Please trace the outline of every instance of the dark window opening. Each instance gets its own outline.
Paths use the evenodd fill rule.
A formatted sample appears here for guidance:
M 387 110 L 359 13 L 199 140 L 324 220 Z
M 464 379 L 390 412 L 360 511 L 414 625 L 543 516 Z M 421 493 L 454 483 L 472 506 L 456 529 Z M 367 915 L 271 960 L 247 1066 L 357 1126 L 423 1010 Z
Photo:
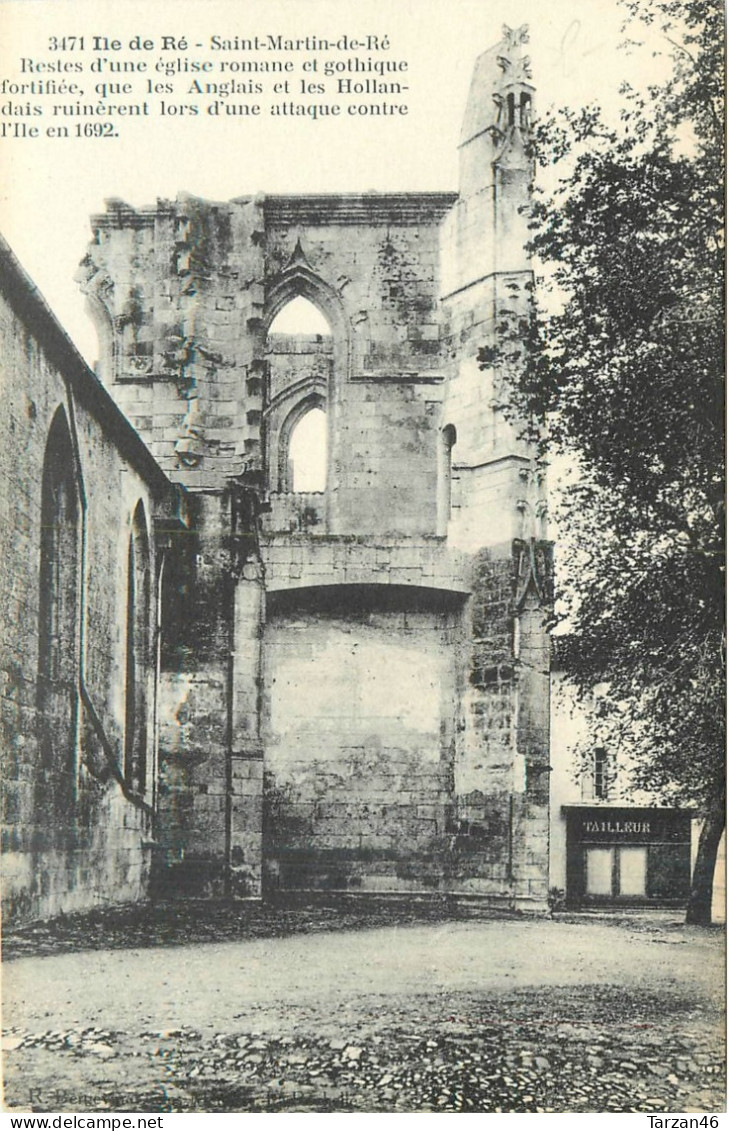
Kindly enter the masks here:
M 611 781 L 609 757 L 607 751 L 603 748 L 599 748 L 594 751 L 593 772 L 593 795 L 596 800 L 605 800 L 609 799 Z
M 530 128 L 531 123 L 531 98 L 530 94 L 523 92 L 520 97 L 520 127 L 525 130 Z
M 151 668 L 152 651 L 151 644 L 151 568 L 144 510 L 140 501 L 135 512 L 132 533 L 129 540 L 127 586 L 126 690 L 124 768 L 128 787 L 143 795 L 147 784 L 148 702 L 147 685 Z
M 75 479 L 73 450 L 65 413 L 59 407 L 50 429 L 43 466 L 41 497 L 41 548 L 39 578 L 39 639 L 37 701 L 39 724 L 39 761 L 37 772 L 38 821 L 49 828 L 66 818 L 75 799 L 76 773 L 77 671 L 79 552 L 79 506 Z

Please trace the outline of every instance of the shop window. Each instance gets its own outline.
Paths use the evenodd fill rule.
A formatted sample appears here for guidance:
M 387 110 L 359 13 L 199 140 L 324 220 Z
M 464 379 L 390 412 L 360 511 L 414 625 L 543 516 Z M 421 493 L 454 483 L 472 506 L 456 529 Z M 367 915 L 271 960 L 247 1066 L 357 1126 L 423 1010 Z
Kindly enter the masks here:
M 288 489 L 296 493 L 324 492 L 326 488 L 327 470 L 327 416 L 323 408 L 317 405 L 311 408 L 300 417 L 290 432 L 288 446 L 287 471 Z
M 585 890 L 587 895 L 594 896 L 612 896 L 613 882 L 613 871 L 614 861 L 612 848 L 590 848 L 586 850 L 585 866 L 586 874 Z
M 585 895 L 593 897 L 624 898 L 643 898 L 647 895 L 648 855 L 648 846 L 634 845 L 622 845 L 607 847 L 590 847 L 585 849 Z
M 140 794 L 144 794 L 147 777 L 148 713 L 147 686 L 152 656 L 151 637 L 151 567 L 144 509 L 141 501 L 136 508 L 128 548 L 126 670 L 125 746 L 124 751 L 125 777 L 129 787 Z
M 618 892 L 621 896 L 632 897 L 642 897 L 646 896 L 647 860 L 648 849 L 644 846 L 622 846 L 617 850 L 619 871 L 618 880 Z
M 689 813 L 662 809 L 568 806 L 567 845 L 567 899 L 572 904 L 628 904 L 642 902 L 678 905 L 687 897 L 690 884 L 691 818 Z
M 74 473 L 74 455 L 65 412 L 58 408 L 49 431 L 42 474 L 41 517 L 41 546 L 39 580 L 39 639 L 37 701 L 39 721 L 38 803 L 42 808 L 41 823 L 49 823 L 49 810 L 65 816 L 75 795 L 76 755 L 77 670 L 79 554 L 79 503 Z

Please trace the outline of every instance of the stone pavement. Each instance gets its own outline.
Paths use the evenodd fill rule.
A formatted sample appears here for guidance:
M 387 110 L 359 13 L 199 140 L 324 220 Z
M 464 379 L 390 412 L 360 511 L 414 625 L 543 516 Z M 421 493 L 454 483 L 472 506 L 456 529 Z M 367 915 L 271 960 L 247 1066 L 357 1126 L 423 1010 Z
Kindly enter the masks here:
M 40 956 L 15 958 L 4 969 L 6 1102 L 11 1109 L 42 1111 L 258 1111 L 369 1112 L 724 1111 L 723 1052 L 723 934 L 682 927 L 675 916 L 538 920 L 463 920 L 443 909 L 398 907 L 245 909 L 210 906 L 113 912 L 22 932 L 6 942 L 6 956 L 27 950 L 34 936 Z M 333 929 L 337 909 L 348 929 Z M 118 949 L 101 947 L 106 934 Z M 79 950 L 85 924 L 88 948 Z

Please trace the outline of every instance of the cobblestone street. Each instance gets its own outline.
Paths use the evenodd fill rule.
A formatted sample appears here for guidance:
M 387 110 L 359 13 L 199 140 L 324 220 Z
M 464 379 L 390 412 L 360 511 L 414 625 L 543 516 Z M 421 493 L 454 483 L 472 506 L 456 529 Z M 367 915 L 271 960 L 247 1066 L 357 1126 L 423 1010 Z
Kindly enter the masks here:
M 489 920 L 456 918 L 436 909 L 370 908 L 245 909 L 197 906 L 190 909 L 145 910 L 80 917 L 10 935 L 5 945 L 5 1047 L 6 1103 L 13 1110 L 410 1112 L 721 1111 L 725 1107 L 723 1071 L 723 932 L 683 928 L 676 916 Z

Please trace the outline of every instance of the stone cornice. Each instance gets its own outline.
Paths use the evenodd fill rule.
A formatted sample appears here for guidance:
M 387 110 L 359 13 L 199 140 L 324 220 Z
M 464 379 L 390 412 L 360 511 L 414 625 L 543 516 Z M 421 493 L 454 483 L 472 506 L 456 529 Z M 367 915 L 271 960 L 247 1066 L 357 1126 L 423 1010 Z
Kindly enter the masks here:
M 438 223 L 452 207 L 458 198 L 458 193 L 377 193 L 355 194 L 323 194 L 267 196 L 263 202 L 263 213 L 268 224 L 336 225 L 340 226 L 384 223 L 399 224 Z
M 375 192 L 360 194 L 325 194 L 277 195 L 235 198 L 226 204 L 195 198 L 197 206 L 224 207 L 232 209 L 254 202 L 262 208 L 266 224 L 273 226 L 294 224 L 347 226 L 381 224 L 410 225 L 424 223 L 438 223 L 450 210 L 458 199 L 458 194 L 450 192 L 380 193 Z M 134 229 L 153 228 L 157 219 L 185 213 L 185 201 L 160 201 L 155 205 L 135 208 L 117 199 L 107 200 L 107 211 L 91 216 L 92 229 Z

